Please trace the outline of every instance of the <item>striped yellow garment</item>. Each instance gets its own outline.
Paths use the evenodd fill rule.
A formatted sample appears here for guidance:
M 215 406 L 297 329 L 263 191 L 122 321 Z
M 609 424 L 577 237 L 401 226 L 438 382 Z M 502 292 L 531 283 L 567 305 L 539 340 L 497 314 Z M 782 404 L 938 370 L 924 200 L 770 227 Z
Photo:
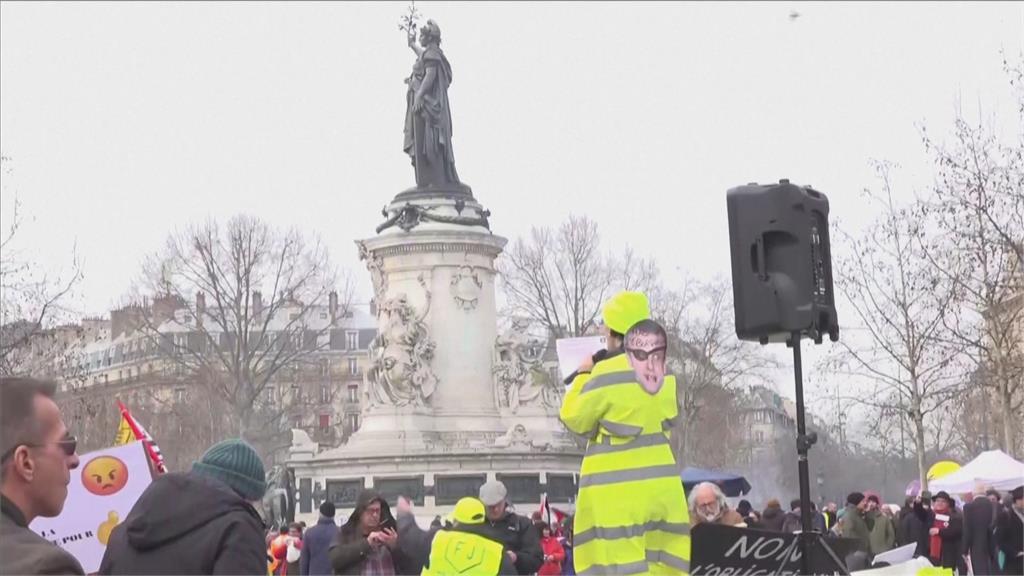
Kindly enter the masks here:
M 689 516 L 678 467 L 669 444 L 669 429 L 678 416 L 675 377 L 667 376 L 660 390 L 654 395 L 648 394 L 637 381 L 626 356 L 621 354 L 598 363 L 591 374 L 579 375 L 567 392 L 559 416 L 570 430 L 590 438 L 582 465 L 574 524 L 574 564 L 578 574 L 688 574 L 690 557 Z

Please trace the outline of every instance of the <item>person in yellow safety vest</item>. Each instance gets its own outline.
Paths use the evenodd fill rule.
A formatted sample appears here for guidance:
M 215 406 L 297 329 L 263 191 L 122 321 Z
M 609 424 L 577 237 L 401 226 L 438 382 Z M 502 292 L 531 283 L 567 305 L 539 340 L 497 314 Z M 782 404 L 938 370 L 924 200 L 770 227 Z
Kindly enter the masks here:
M 649 305 L 643 293 L 625 292 L 615 295 L 604 307 L 602 313 L 609 335 L 626 334 L 618 343 L 609 338 L 609 354 L 591 367 L 584 364 L 567 392 L 560 411 L 560 419 L 572 431 L 590 438 L 581 469 L 574 527 L 574 564 L 577 574 L 688 574 L 690 557 L 689 516 L 679 469 L 669 443 L 669 430 L 678 418 L 675 376 L 663 375 L 667 338 L 663 328 L 649 319 Z
M 439 530 L 433 537 L 428 562 L 422 571 L 421 576 L 471 575 L 476 576 L 494 576 L 517 573 L 515 566 L 507 554 L 503 545 L 485 536 L 484 527 L 486 512 L 483 503 L 475 498 L 467 497 L 458 501 L 452 514 L 453 528 Z

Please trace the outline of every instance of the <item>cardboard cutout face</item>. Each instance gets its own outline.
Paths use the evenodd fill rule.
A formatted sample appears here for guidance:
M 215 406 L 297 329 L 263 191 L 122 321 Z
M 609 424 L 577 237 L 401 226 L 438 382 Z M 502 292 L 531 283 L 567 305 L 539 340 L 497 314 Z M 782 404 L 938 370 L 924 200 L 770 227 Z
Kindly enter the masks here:
M 648 392 L 653 393 L 660 389 L 666 375 L 666 361 L 667 339 L 663 329 L 654 322 L 642 322 L 628 332 L 625 339 L 625 349 L 630 365 L 634 370 L 640 383 Z

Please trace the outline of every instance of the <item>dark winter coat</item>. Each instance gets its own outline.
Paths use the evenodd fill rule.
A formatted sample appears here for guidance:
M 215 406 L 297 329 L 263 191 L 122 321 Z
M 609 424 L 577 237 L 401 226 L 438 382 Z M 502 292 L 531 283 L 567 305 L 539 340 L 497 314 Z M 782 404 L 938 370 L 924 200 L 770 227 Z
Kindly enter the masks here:
M 870 531 L 865 519 L 858 508 L 854 505 L 848 504 L 843 515 L 841 520 L 843 537 L 855 539 L 858 543 L 857 550 L 870 554 Z
M 360 528 L 360 518 L 365 509 L 375 501 L 379 501 L 381 505 L 380 523 L 382 527 L 389 527 L 397 531 L 398 526 L 387 503 L 378 493 L 368 490 L 361 493 L 357 501 L 357 506 L 348 520 L 337 532 L 329 550 L 329 557 L 334 574 L 347 575 L 358 575 L 362 573 L 367 554 L 371 553 L 371 546 Z M 411 567 L 413 560 L 405 552 L 401 537 L 399 536 L 398 542 L 394 549 L 390 551 L 393 565 L 397 574 L 419 574 Z
M 563 538 L 562 545 L 565 552 L 565 559 L 562 565 L 562 576 L 575 576 L 576 574 L 574 566 L 574 562 L 573 545 L 571 541 Z
M 928 532 L 921 520 L 911 507 L 906 515 L 900 520 L 900 528 L 898 531 L 898 538 L 901 546 L 909 544 L 917 544 L 921 537 L 922 532 Z
M 951 509 L 946 513 L 950 518 L 948 525 L 939 531 L 939 535 L 942 541 L 941 558 L 930 558 L 930 529 L 934 526 L 935 514 L 933 510 L 924 508 L 920 503 L 915 503 L 915 513 L 920 520 L 923 527 L 914 556 L 922 556 L 929 559 L 936 565 L 955 570 L 959 567 L 962 547 L 963 519 L 959 511 Z
M 786 513 L 784 516 L 782 531 L 788 533 L 794 533 L 802 530 L 802 520 L 800 510 L 798 509 Z M 825 518 L 822 514 L 815 511 L 811 515 L 811 522 L 812 530 L 822 533 L 826 533 L 825 522 Z
M 99 574 L 194 574 L 265 575 L 267 571 L 267 560 L 264 536 L 264 524 L 254 507 L 220 481 L 190 474 L 169 474 L 158 477 L 144 492 L 125 519 L 112 532 L 99 570 Z
M 895 548 L 896 537 L 896 533 L 894 524 L 892 520 L 882 512 L 876 510 L 869 513 L 870 523 L 870 550 L 872 555 L 877 555 Z
M 399 515 L 397 520 L 399 539 L 403 552 L 409 563 L 408 574 L 420 574 L 428 562 L 433 537 L 442 527 L 439 520 L 436 524 L 432 522 L 430 530 L 423 530 L 416 524 L 415 517 L 409 513 Z
M 1024 546 L 1024 520 L 1012 509 L 1002 511 L 997 528 L 1000 549 L 1005 556 L 1004 574 L 1024 574 L 1024 557 L 1020 556 Z
M 963 512 L 963 554 L 970 556 L 973 570 L 975 574 L 986 575 L 998 573 L 998 561 L 994 555 L 993 538 L 997 517 L 996 505 L 984 497 L 978 497 L 965 505 Z
M 779 532 L 783 531 L 783 526 L 785 519 L 785 514 L 781 508 L 773 507 L 769 507 L 764 510 L 761 519 L 761 525 L 764 530 L 769 530 Z
M 519 574 L 523 575 L 536 573 L 543 564 L 543 553 L 541 547 L 539 533 L 530 520 L 522 516 L 517 515 L 512 512 L 507 512 L 505 516 L 497 521 L 486 520 L 483 526 L 486 536 L 504 545 L 506 549 L 516 554 L 515 566 Z
M 0 574 L 6 575 L 49 574 L 84 574 L 83 568 L 76 559 L 62 548 L 45 539 L 29 528 L 23 514 L 14 503 L 4 497 L 0 497 Z
M 339 529 L 333 518 L 328 518 L 321 516 L 316 524 L 306 530 L 303 536 L 303 544 L 300 561 L 300 576 L 331 576 L 333 573 L 328 553 L 329 547 Z

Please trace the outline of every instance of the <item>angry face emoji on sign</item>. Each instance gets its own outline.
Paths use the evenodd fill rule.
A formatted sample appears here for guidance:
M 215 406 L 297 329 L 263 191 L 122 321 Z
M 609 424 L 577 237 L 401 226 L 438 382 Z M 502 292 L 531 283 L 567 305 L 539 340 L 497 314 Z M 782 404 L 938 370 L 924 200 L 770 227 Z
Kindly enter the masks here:
M 90 493 L 101 496 L 106 496 L 114 494 L 121 490 L 126 485 L 128 478 L 128 470 L 124 462 L 114 456 L 100 456 L 91 460 L 82 468 L 82 484 Z

